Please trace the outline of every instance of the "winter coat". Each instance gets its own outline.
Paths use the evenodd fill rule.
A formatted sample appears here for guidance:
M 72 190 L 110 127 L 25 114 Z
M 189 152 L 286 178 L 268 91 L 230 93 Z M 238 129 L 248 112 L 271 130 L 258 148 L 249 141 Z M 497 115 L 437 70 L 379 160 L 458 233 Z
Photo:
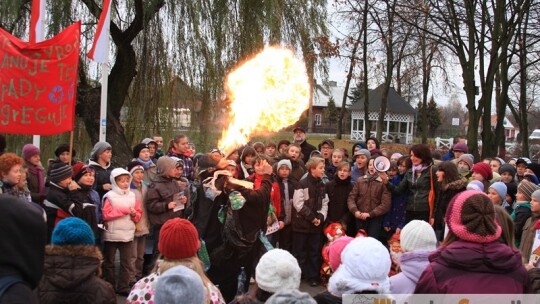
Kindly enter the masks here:
M 70 216 L 74 216 L 83 219 L 84 208 L 82 203 L 78 202 L 72 198 L 69 189 L 61 187 L 53 182 L 49 182 L 49 190 L 43 205 L 47 216 L 48 236 L 49 241 L 54 228 L 59 221 Z
M 82 204 L 83 208 L 81 219 L 82 219 L 89 224 L 93 231 L 95 236 L 99 236 L 100 231 L 97 224 L 101 222 L 102 217 L 101 212 L 101 201 L 99 200 L 99 196 L 96 191 L 87 186 L 78 184 L 82 188 L 70 192 L 69 194 L 70 198 L 79 204 Z
M 308 143 L 307 140 L 304 140 L 300 145 L 301 149 L 302 157 L 303 162 L 305 163 L 309 160 L 311 152 L 312 152 L 317 149 L 316 148 L 316 147 Z
M 390 210 L 391 202 L 391 193 L 383 183 L 380 177 L 376 175 L 372 176 L 364 175 L 358 179 L 348 197 L 347 203 L 349 211 L 353 214 L 357 211 L 364 213 L 369 213 L 370 218 L 379 217 L 385 215 Z
M 383 220 L 383 227 L 390 227 L 391 231 L 395 231 L 397 228 L 402 229 L 405 225 L 406 217 L 405 219 L 406 205 L 409 194 L 409 190 L 408 192 L 398 194 L 394 193 L 391 196 L 391 207 L 389 212 L 385 216 Z M 392 180 L 392 184 L 396 186 L 401 182 L 405 175 L 396 175 Z
M 277 182 L 280 190 L 281 204 L 281 216 L 277 220 L 283 221 L 285 225 L 290 225 L 292 217 L 294 190 L 299 186 L 297 182 L 288 178 L 284 182 L 283 179 L 278 177 Z M 287 202 L 285 199 L 286 197 L 284 192 L 285 188 L 284 183 L 288 184 L 287 185 L 288 189 L 288 196 L 289 200 Z
M 424 270 L 429 264 L 428 256 L 430 255 L 432 251 L 418 250 L 419 251 L 405 252 L 400 258 L 400 264 L 401 272 L 398 274 L 390 277 L 391 291 L 392 294 L 413 294 L 419 279 Z
M 518 202 L 517 206 L 511 216 L 514 221 L 515 243 L 518 248 L 520 247 L 521 239 L 524 226 L 527 220 L 532 214 L 530 202 Z
M 302 178 L 306 172 L 305 163 L 301 160 L 300 159 L 295 161 L 291 159 L 290 159 L 292 167 L 292 169 L 289 176 L 290 179 L 296 181 L 294 182 L 299 182 Z
M 181 210 L 174 212 L 173 209 L 168 209 L 168 204 L 173 201 L 173 198 L 175 194 L 182 192 L 182 190 L 175 180 L 161 176 L 157 176 L 155 180 L 149 187 L 147 192 L 146 205 L 148 213 L 148 219 L 151 225 L 163 225 L 168 220 L 174 218 L 183 216 L 183 210 Z
M 27 177 L 27 186 L 31 193 L 31 197 L 32 201 L 37 203 L 42 204 L 46 196 L 45 192 L 45 172 L 44 168 L 40 165 L 39 166 L 35 166 L 31 164 L 27 161 L 25 161 L 24 166 L 28 168 Z M 42 191 L 40 193 L 40 183 L 44 183 L 41 186 Z
M 70 245 L 68 246 L 47 246 L 46 251 L 43 276 L 36 291 L 42 304 L 53 303 L 75 303 L 80 304 L 89 303 L 116 303 L 116 297 L 114 289 L 110 284 L 100 278 L 100 266 L 102 258 L 101 253 L 97 247 L 80 245 L 74 246 Z
M 440 184 L 439 182 L 439 187 L 437 187 L 437 193 L 435 202 L 434 213 L 434 229 L 439 230 L 444 229 L 445 224 L 444 220 L 446 213 L 447 208 L 449 203 L 456 194 L 461 192 L 465 190 L 467 185 L 467 180 L 462 177 L 459 179 L 451 182 L 447 184 Z
M 415 289 L 415 293 L 426 294 L 521 294 L 526 292 L 527 284 L 527 272 L 522 263 L 521 255 L 518 250 L 498 241 L 482 244 L 458 240 L 433 252 L 429 257 L 430 263 L 422 274 Z
M 88 166 L 92 168 L 95 172 L 95 179 L 93 188 L 98 192 L 100 199 L 108 192 L 103 187 L 104 184 L 111 184 L 110 177 L 111 173 L 114 168 L 109 162 L 105 167 L 101 166 L 98 162 L 91 160 L 88 161 Z
M 405 177 L 398 186 L 395 186 L 391 183 L 386 183 L 387 186 L 393 194 L 400 194 L 407 190 L 410 190 L 410 194 L 407 201 L 407 211 L 422 212 L 428 212 L 430 211 L 428 199 L 431 186 L 431 182 L 430 178 L 433 178 L 433 184 L 436 185 L 436 168 L 432 165 L 430 165 L 424 169 L 418 177 L 413 180 L 413 173 L 411 168 L 405 173 Z
M 351 183 L 354 185 L 358 179 L 359 178 L 365 174 L 364 170 L 357 167 L 357 166 L 353 161 L 353 164 L 351 166 Z
M 329 198 L 326 192 L 324 183 L 320 180 L 313 177 L 310 172 L 307 177 L 303 179 L 299 182 L 299 188 L 295 190 L 293 198 L 292 227 L 292 231 L 304 233 L 321 233 L 322 231 L 324 221 L 327 216 Z M 321 222 L 321 224 L 317 226 L 313 225 L 312 222 L 317 217 Z
M 325 223 L 341 222 L 343 224 L 348 225 L 352 219 L 352 215 L 349 211 L 347 204 L 347 200 L 350 193 L 353 188 L 353 186 L 350 181 L 350 177 L 342 181 L 339 177 L 335 176 L 334 179 L 326 184 L 326 191 L 328 195 L 329 199 L 328 208 L 328 215 Z
M 524 226 L 523 225 L 523 230 L 521 238 L 521 242 L 519 247 L 521 254 L 523 258 L 523 263 L 528 263 L 530 258 L 531 253 L 533 248 L 534 239 L 536 234 L 536 230 L 534 227 L 535 223 L 540 219 L 540 213 L 532 213 L 531 217 L 528 218 Z
M 140 222 L 136 223 L 136 227 L 135 236 L 138 237 L 150 234 L 149 233 L 149 229 L 148 214 L 146 206 L 146 195 L 148 187 L 144 180 L 141 185 L 141 190 L 137 189 L 137 188 L 132 182 L 130 186 L 131 191 L 135 194 L 136 198 L 140 203 L 142 212 Z M 142 194 L 141 192 L 142 189 Z

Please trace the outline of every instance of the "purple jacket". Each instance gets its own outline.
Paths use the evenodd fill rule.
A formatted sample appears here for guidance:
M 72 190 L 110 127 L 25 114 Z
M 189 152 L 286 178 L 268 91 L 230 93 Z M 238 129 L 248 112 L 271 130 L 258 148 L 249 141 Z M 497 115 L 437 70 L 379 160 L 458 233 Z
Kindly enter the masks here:
M 508 246 L 498 241 L 482 244 L 458 240 L 447 246 L 439 248 L 429 256 L 430 263 L 422 274 L 415 289 L 415 293 L 426 294 L 516 294 L 525 293 L 528 279 L 527 272 L 522 264 L 521 255 L 517 249 Z
M 394 276 L 390 277 L 391 289 L 391 294 L 413 294 L 415 290 L 418 281 L 425 268 L 430 264 L 428 258 L 432 251 L 420 250 L 411 252 L 407 252 L 402 255 L 400 259 L 400 265 L 402 272 Z

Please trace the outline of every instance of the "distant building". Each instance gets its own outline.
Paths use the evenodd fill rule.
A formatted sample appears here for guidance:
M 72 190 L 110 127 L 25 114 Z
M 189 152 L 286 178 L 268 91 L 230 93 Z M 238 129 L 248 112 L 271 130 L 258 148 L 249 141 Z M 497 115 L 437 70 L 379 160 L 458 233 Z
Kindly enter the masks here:
M 395 142 L 411 144 L 413 139 L 414 121 L 418 112 L 398 94 L 395 89 L 391 87 L 388 93 L 387 107 L 384 120 L 384 128 L 382 131 L 382 142 Z M 379 118 L 382 98 L 383 84 L 369 91 L 368 99 L 369 103 L 368 113 L 372 128 L 369 133 L 365 131 L 364 114 L 364 98 L 350 106 L 351 114 L 351 140 L 360 140 L 365 141 L 372 134 L 376 133 L 376 124 Z
M 342 103 L 344 90 L 344 87 L 337 86 L 337 82 L 333 81 L 330 81 L 325 85 L 317 83 L 314 88 L 312 108 L 312 133 L 318 133 L 335 134 L 337 130 L 337 120 Z M 350 132 L 350 112 L 348 108 L 351 104 L 347 96 L 346 110 L 343 123 L 343 133 L 346 134 Z M 336 121 L 330 121 L 328 104 L 332 98 L 336 107 L 337 116 L 336 117 Z M 349 90 L 349 93 L 351 91 L 352 85 Z

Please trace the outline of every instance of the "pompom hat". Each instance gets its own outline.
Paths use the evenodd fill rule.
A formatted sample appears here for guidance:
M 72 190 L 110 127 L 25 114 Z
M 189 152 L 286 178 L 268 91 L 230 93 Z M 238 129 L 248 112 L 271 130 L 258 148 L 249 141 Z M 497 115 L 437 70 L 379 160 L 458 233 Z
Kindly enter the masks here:
M 502 230 L 496 220 L 494 207 L 488 196 L 483 192 L 476 190 L 466 190 L 456 195 L 449 204 L 446 215 L 447 223 L 450 230 L 460 239 L 476 243 L 487 243 L 495 241 L 500 237 Z
M 188 258 L 195 256 L 200 246 L 199 236 L 195 227 L 191 222 L 185 219 L 175 218 L 169 220 L 162 226 L 159 237 L 158 248 L 160 253 L 167 259 L 174 260 Z
M 301 270 L 296 259 L 288 251 L 280 249 L 272 249 L 264 254 L 259 261 L 256 267 L 255 274 L 258 287 L 265 291 L 272 293 L 288 289 L 298 289 L 300 285 L 301 274 Z

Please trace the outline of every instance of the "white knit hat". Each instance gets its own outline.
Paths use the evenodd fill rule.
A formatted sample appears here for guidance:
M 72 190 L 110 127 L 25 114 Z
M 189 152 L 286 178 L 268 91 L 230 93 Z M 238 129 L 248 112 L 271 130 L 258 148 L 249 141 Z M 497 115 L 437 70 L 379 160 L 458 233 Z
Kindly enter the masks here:
M 280 249 L 273 249 L 264 254 L 257 265 L 255 273 L 258 287 L 265 291 L 272 293 L 287 289 L 298 289 L 300 285 L 301 274 L 301 270 L 296 259 L 287 251 Z
M 419 250 L 427 250 L 432 251 L 436 249 L 437 245 L 437 241 L 436 237 L 435 232 L 431 226 L 427 222 L 420 220 L 413 220 L 406 224 L 401 231 L 400 236 L 400 241 L 401 247 L 404 252 L 407 252 Z
M 341 256 L 342 264 L 330 278 L 328 288 L 331 294 L 340 297 L 344 294 L 351 294 L 369 290 L 374 291 L 380 294 L 386 294 L 390 292 L 390 281 L 388 275 L 391 265 L 390 254 L 384 245 L 377 240 L 371 237 L 359 237 L 351 241 L 345 248 Z

